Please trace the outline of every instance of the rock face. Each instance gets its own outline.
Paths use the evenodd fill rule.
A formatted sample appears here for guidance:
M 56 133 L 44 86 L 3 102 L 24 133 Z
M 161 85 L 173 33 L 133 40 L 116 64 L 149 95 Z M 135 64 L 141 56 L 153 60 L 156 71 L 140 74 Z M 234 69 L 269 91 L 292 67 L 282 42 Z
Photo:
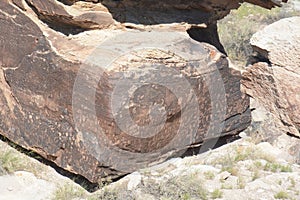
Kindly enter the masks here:
M 97 182 L 102 178 L 116 178 L 142 167 L 181 155 L 191 146 L 198 145 L 210 139 L 228 135 L 234 135 L 245 129 L 250 124 L 249 98 L 240 91 L 240 73 L 229 68 L 226 57 L 215 48 L 207 43 L 213 44 L 222 51 L 217 35 L 215 26 L 216 20 L 225 16 L 230 10 L 239 6 L 239 1 L 199 1 L 191 2 L 187 5 L 182 1 L 166 3 L 137 1 L 104 1 L 100 3 L 46 0 L 5 0 L 0 2 L 0 66 L 0 103 L 1 107 L 0 128 L 1 134 L 23 147 L 37 152 L 60 167 L 85 177 L 92 182 Z M 177 22 L 177 24 L 154 25 L 155 23 L 136 20 L 132 14 L 140 14 L 143 8 L 147 17 L 152 13 L 157 23 L 166 23 Z M 215 37 L 205 37 L 205 43 L 199 43 L 191 39 L 185 31 L 193 26 L 192 38 L 202 42 L 202 34 L 197 34 L 198 28 L 202 33 L 215 35 Z M 256 1 L 255 3 L 269 8 L 277 4 L 272 1 Z M 175 13 L 177 17 L 170 21 Z
M 299 89 L 300 81 L 300 54 L 298 49 L 300 48 L 300 26 L 299 28 L 300 17 L 293 17 L 291 18 L 283 19 L 268 26 L 254 35 L 251 40 L 251 44 L 256 52 L 263 58 L 269 62 L 259 62 L 249 67 L 243 75 L 244 79 L 242 82 L 248 94 L 258 101 L 274 114 L 278 120 L 278 125 L 284 132 L 300 137 L 299 131 L 300 129 L 300 87 Z

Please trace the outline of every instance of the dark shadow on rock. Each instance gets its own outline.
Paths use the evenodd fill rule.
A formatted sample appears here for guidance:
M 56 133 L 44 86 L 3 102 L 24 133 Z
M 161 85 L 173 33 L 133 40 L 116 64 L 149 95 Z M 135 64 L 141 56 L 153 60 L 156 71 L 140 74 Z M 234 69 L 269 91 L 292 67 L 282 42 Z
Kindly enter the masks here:
M 253 65 L 256 63 L 260 62 L 264 62 L 270 65 L 271 65 L 271 61 L 266 57 L 265 56 L 260 54 L 256 52 L 253 52 L 251 56 L 249 57 L 247 61 L 246 66 Z
M 212 45 L 216 47 L 219 51 L 227 56 L 227 54 L 223 46 L 220 41 L 218 32 L 217 28 L 217 24 L 211 24 L 206 27 L 208 28 L 194 27 L 190 28 L 187 32 L 191 38 L 199 42 L 204 42 Z
M 197 155 L 208 151 L 211 150 L 215 149 L 232 142 L 237 140 L 240 139 L 242 139 L 237 135 L 230 135 L 219 138 L 213 139 L 212 139 L 205 141 L 206 142 L 200 145 L 195 145 L 195 147 L 192 147 L 187 150 L 181 157 L 183 158 L 184 157 Z M 202 145 L 206 143 L 207 144 L 213 144 L 211 145 L 206 145 L 204 146 Z
M 199 24 L 204 23 L 208 21 L 208 19 L 212 17 L 213 13 L 207 12 L 199 11 L 199 8 L 186 8 L 186 2 L 176 2 L 169 0 L 163 1 L 159 1 L 154 4 L 153 1 L 145 0 L 138 1 L 132 0 L 104 0 L 100 2 L 106 7 L 112 15 L 115 20 L 122 23 L 129 23 L 149 25 L 162 24 L 177 23 L 186 22 L 192 24 Z

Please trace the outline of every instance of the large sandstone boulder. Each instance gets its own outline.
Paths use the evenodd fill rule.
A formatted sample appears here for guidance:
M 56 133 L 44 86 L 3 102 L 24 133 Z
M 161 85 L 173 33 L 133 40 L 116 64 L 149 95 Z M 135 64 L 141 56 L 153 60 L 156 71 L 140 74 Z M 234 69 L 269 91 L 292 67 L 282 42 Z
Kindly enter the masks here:
M 288 134 L 300 137 L 300 83 L 300 25 L 300 17 L 289 18 L 283 19 L 268 26 L 254 35 L 251 40 L 251 44 L 255 50 L 263 60 L 267 60 L 269 62 L 258 62 L 248 68 L 246 72 L 243 74 L 244 78 L 242 82 L 247 94 L 248 94 L 267 108 L 272 114 L 276 116 L 278 128 L 287 133 Z
M 240 1 L 167 1 L 163 3 L 159 1 L 109 1 L 97 2 L 42 0 L 2 0 L 0 4 L 0 67 L 0 103 L 1 107 L 0 128 L 1 134 L 23 147 L 34 151 L 62 168 L 85 177 L 92 182 L 97 182 L 104 177 L 117 178 L 136 169 L 177 156 L 181 156 L 187 149 L 203 143 L 212 148 L 216 140 L 208 140 L 228 135 L 235 135 L 246 128 L 250 122 L 249 98 L 240 91 L 240 73 L 229 68 L 227 59 L 224 54 L 216 31 L 216 20 L 225 16 L 230 10 L 239 6 Z M 272 1 L 252 1 L 262 6 L 270 8 L 277 4 Z M 203 43 L 190 39 L 189 34 L 195 39 Z

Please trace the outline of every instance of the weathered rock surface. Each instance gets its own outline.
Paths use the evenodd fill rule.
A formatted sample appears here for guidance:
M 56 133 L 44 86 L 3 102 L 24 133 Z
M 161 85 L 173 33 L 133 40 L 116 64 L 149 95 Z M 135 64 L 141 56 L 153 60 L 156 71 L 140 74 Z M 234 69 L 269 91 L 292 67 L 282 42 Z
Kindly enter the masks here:
M 187 30 L 185 25 L 146 26 L 129 25 L 136 30 L 131 34 L 139 33 L 139 28 L 149 31 L 148 36 L 159 33 L 150 30 L 158 28 L 170 44 L 190 51 L 199 53 L 200 57 L 194 60 L 182 58 L 167 51 L 158 50 L 133 52 L 127 57 L 121 56 L 108 68 L 101 66 L 96 67 L 84 61 L 88 55 L 93 55 L 98 44 L 119 33 L 130 32 L 119 18 L 115 16 L 117 11 L 120 15 L 127 15 L 128 9 L 122 10 L 116 1 L 109 1 L 98 4 L 79 2 L 69 5 L 52 0 L 0 1 L 0 56 L 0 107 L 0 133 L 24 147 L 35 151 L 58 166 L 85 177 L 92 182 L 96 182 L 105 177 L 116 178 L 151 163 L 160 162 L 168 158 L 181 155 L 192 145 L 199 144 L 211 138 L 227 135 L 234 135 L 246 128 L 250 122 L 249 98 L 240 92 L 240 73 L 229 68 L 226 57 L 211 45 L 196 43 L 185 34 L 181 37 L 169 37 L 168 32 L 162 32 L 167 29 L 183 33 Z M 171 18 L 177 9 L 182 10 L 177 13 L 178 18 L 171 22 L 205 23 L 214 30 L 215 20 L 224 16 L 230 9 L 238 7 L 238 1 L 227 3 L 224 11 L 225 2 L 219 1 L 190 2 L 190 6 L 185 7 L 186 2 L 168 3 L 156 3 L 150 2 L 139 5 L 149 6 L 149 12 L 144 12 L 163 19 Z M 267 7 L 277 5 L 272 1 L 258 1 L 254 3 Z M 197 13 L 203 16 L 211 15 L 194 22 L 188 19 L 197 19 L 197 16 L 183 14 Z M 149 80 L 156 81 L 174 86 L 176 91 L 161 84 L 154 84 Z M 119 47 L 129 41 L 125 40 L 111 40 Z M 133 88 L 130 83 L 143 82 L 143 87 Z M 221 88 L 213 87 L 217 82 L 222 82 L 224 95 Z M 142 128 L 152 122 L 150 133 Z M 119 5 L 135 6 L 133 2 L 125 2 Z M 113 49 L 108 46 L 107 50 L 118 53 L 118 48 Z M 129 101 L 119 94 L 127 94 L 128 89 Z M 138 42 L 152 43 L 146 38 Z M 158 8 L 170 9 L 171 14 Z M 107 57 L 103 56 L 98 59 L 104 62 Z M 195 49 L 190 49 L 192 44 L 197 44 Z M 218 42 L 218 38 L 213 38 L 217 47 Z M 102 73 L 101 80 L 94 80 Z M 91 31 L 82 32 L 89 29 L 102 29 Z M 112 99 L 117 90 L 117 99 Z M 192 115 L 198 110 L 200 115 Z M 114 8 L 120 8 L 116 11 L 110 11 Z M 98 53 L 91 58 L 97 58 Z M 117 105 L 117 110 L 111 107 Z M 132 122 L 138 126 L 131 126 Z
M 245 87 L 246 93 L 258 101 L 274 114 L 278 120 L 277 126 L 283 131 L 289 134 L 299 137 L 300 123 L 300 87 L 300 53 L 298 49 L 300 48 L 300 17 L 294 17 L 290 18 L 284 19 L 268 26 L 254 35 L 251 40 L 251 44 L 256 52 L 263 58 L 268 60 L 270 62 L 259 62 L 249 67 L 243 75 L 244 79 L 242 82 Z
M 107 28 L 114 25 L 115 23 L 111 15 L 104 6 L 93 6 L 87 13 L 81 10 L 74 7 L 67 9 L 67 7 L 55 0 L 49 0 L 45 1 L 41 0 L 27 0 L 28 5 L 31 6 L 40 19 L 45 22 L 51 27 L 55 29 L 64 33 L 75 33 L 86 30 L 90 29 L 94 29 Z

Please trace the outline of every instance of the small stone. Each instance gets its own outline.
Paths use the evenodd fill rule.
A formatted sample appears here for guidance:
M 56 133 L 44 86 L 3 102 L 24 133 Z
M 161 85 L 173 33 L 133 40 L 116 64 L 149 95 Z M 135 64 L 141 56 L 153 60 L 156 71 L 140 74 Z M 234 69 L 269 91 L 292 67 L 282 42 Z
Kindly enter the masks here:
M 239 132 L 239 137 L 244 138 L 244 139 L 249 138 L 245 132 L 241 132 L 240 134 Z
M 227 171 L 223 171 L 225 172 L 220 172 L 222 173 L 218 174 L 216 178 L 220 180 L 224 180 L 228 179 L 228 177 L 232 176 L 230 175 L 232 174 Z
M 139 172 L 136 172 L 132 173 L 129 177 L 129 183 L 128 181 L 127 189 L 131 191 L 135 189 L 141 182 L 142 178 L 141 174 Z

